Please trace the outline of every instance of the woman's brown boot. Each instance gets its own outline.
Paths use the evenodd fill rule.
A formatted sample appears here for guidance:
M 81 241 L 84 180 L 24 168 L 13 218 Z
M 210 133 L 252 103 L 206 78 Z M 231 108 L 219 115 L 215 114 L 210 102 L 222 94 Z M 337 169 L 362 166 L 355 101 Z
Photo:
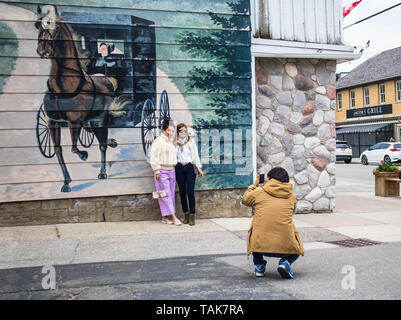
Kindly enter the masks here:
M 190 223 L 189 222 L 189 214 L 188 213 L 184 213 L 184 219 L 183 223 L 186 224 Z
M 195 214 L 189 214 L 189 225 L 191 226 L 195 225 Z

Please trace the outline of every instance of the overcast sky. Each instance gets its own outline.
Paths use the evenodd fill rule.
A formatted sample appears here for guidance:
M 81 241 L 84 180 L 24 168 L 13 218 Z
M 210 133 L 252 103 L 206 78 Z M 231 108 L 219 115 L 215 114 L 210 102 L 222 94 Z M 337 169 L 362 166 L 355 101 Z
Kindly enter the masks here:
M 401 46 L 401 5 L 397 7 L 344 30 L 343 33 L 345 43 L 354 46 L 365 46 L 367 41 L 370 40 L 370 44 L 369 48 L 365 49 L 361 58 L 352 62 L 347 62 L 337 65 L 337 72 L 348 72 L 369 58 L 383 51 Z M 401 0 L 362 0 L 362 2 L 355 8 L 343 19 L 343 27 L 344 27 L 371 15 L 401 2 Z M 343 0 L 343 7 L 349 4 L 356 0 Z

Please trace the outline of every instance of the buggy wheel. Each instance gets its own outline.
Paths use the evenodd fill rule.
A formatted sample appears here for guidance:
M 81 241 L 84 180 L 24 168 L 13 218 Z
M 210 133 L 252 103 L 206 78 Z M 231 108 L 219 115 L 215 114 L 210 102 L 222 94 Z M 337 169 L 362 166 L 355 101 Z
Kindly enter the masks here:
M 37 113 L 36 122 L 36 136 L 38 147 L 42 155 L 47 158 L 52 158 L 55 154 L 53 143 L 51 139 L 50 132 L 46 119 L 46 115 L 43 108 L 43 104 L 41 104 Z
M 160 127 L 161 129 L 163 120 L 170 118 L 170 109 L 168 97 L 166 90 L 163 90 L 159 100 L 159 129 Z
M 88 148 L 93 144 L 94 138 L 94 134 L 89 123 L 88 124 L 88 125 L 82 127 L 78 139 L 80 143 L 83 147 Z
M 157 129 L 156 125 L 155 108 L 153 102 L 149 99 L 147 99 L 143 106 L 141 117 L 141 128 L 142 142 L 144 153 L 148 157 L 149 149 L 156 137 L 156 129 Z

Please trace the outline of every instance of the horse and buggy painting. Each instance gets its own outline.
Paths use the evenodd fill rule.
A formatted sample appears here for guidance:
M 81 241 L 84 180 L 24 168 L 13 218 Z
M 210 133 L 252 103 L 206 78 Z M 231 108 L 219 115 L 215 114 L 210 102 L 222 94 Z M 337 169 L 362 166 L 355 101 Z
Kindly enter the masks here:
M 55 6 L 46 5 L 38 8 L 38 19 L 35 26 L 38 30 L 37 53 L 41 58 L 50 60 L 51 64 L 46 93 L 41 104 L 38 108 L 36 119 L 36 136 L 39 149 L 44 157 L 49 158 L 56 156 L 64 177 L 64 183 L 60 192 L 71 192 L 71 179 L 63 155 L 61 143 L 61 127 L 68 127 L 71 140 L 71 151 L 84 161 L 88 159 L 88 152 L 78 147 L 89 148 L 97 140 L 101 155 L 101 167 L 97 179 L 106 179 L 106 152 L 108 147 L 114 148 L 118 147 L 118 142 L 109 136 L 109 128 L 121 128 L 140 127 L 143 152 L 148 156 L 150 146 L 157 135 L 163 120 L 170 117 L 170 107 L 167 92 L 163 89 L 157 102 L 155 35 L 154 22 L 133 16 L 118 14 L 67 12 L 58 12 Z M 100 21 L 104 26 L 98 28 Z

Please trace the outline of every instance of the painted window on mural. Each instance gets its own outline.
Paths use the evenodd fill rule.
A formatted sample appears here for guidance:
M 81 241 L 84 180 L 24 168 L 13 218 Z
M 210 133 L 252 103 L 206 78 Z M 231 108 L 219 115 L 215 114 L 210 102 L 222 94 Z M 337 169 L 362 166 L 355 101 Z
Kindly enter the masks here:
M 40 5 L 21 1 L 0 3 L 1 54 L 0 107 L 0 138 L 1 201 L 14 201 L 140 193 L 150 193 L 154 190 L 153 173 L 149 164 L 149 151 L 153 141 L 161 132 L 160 127 L 163 119 L 171 117 L 175 123 L 185 122 L 198 145 L 205 176 L 197 180 L 196 189 L 217 189 L 246 187 L 252 180 L 252 142 L 250 23 L 248 0 L 214 0 L 178 2 L 174 0 L 150 1 L 136 0 L 90 1 L 65 0 L 61 6 L 45 0 Z

